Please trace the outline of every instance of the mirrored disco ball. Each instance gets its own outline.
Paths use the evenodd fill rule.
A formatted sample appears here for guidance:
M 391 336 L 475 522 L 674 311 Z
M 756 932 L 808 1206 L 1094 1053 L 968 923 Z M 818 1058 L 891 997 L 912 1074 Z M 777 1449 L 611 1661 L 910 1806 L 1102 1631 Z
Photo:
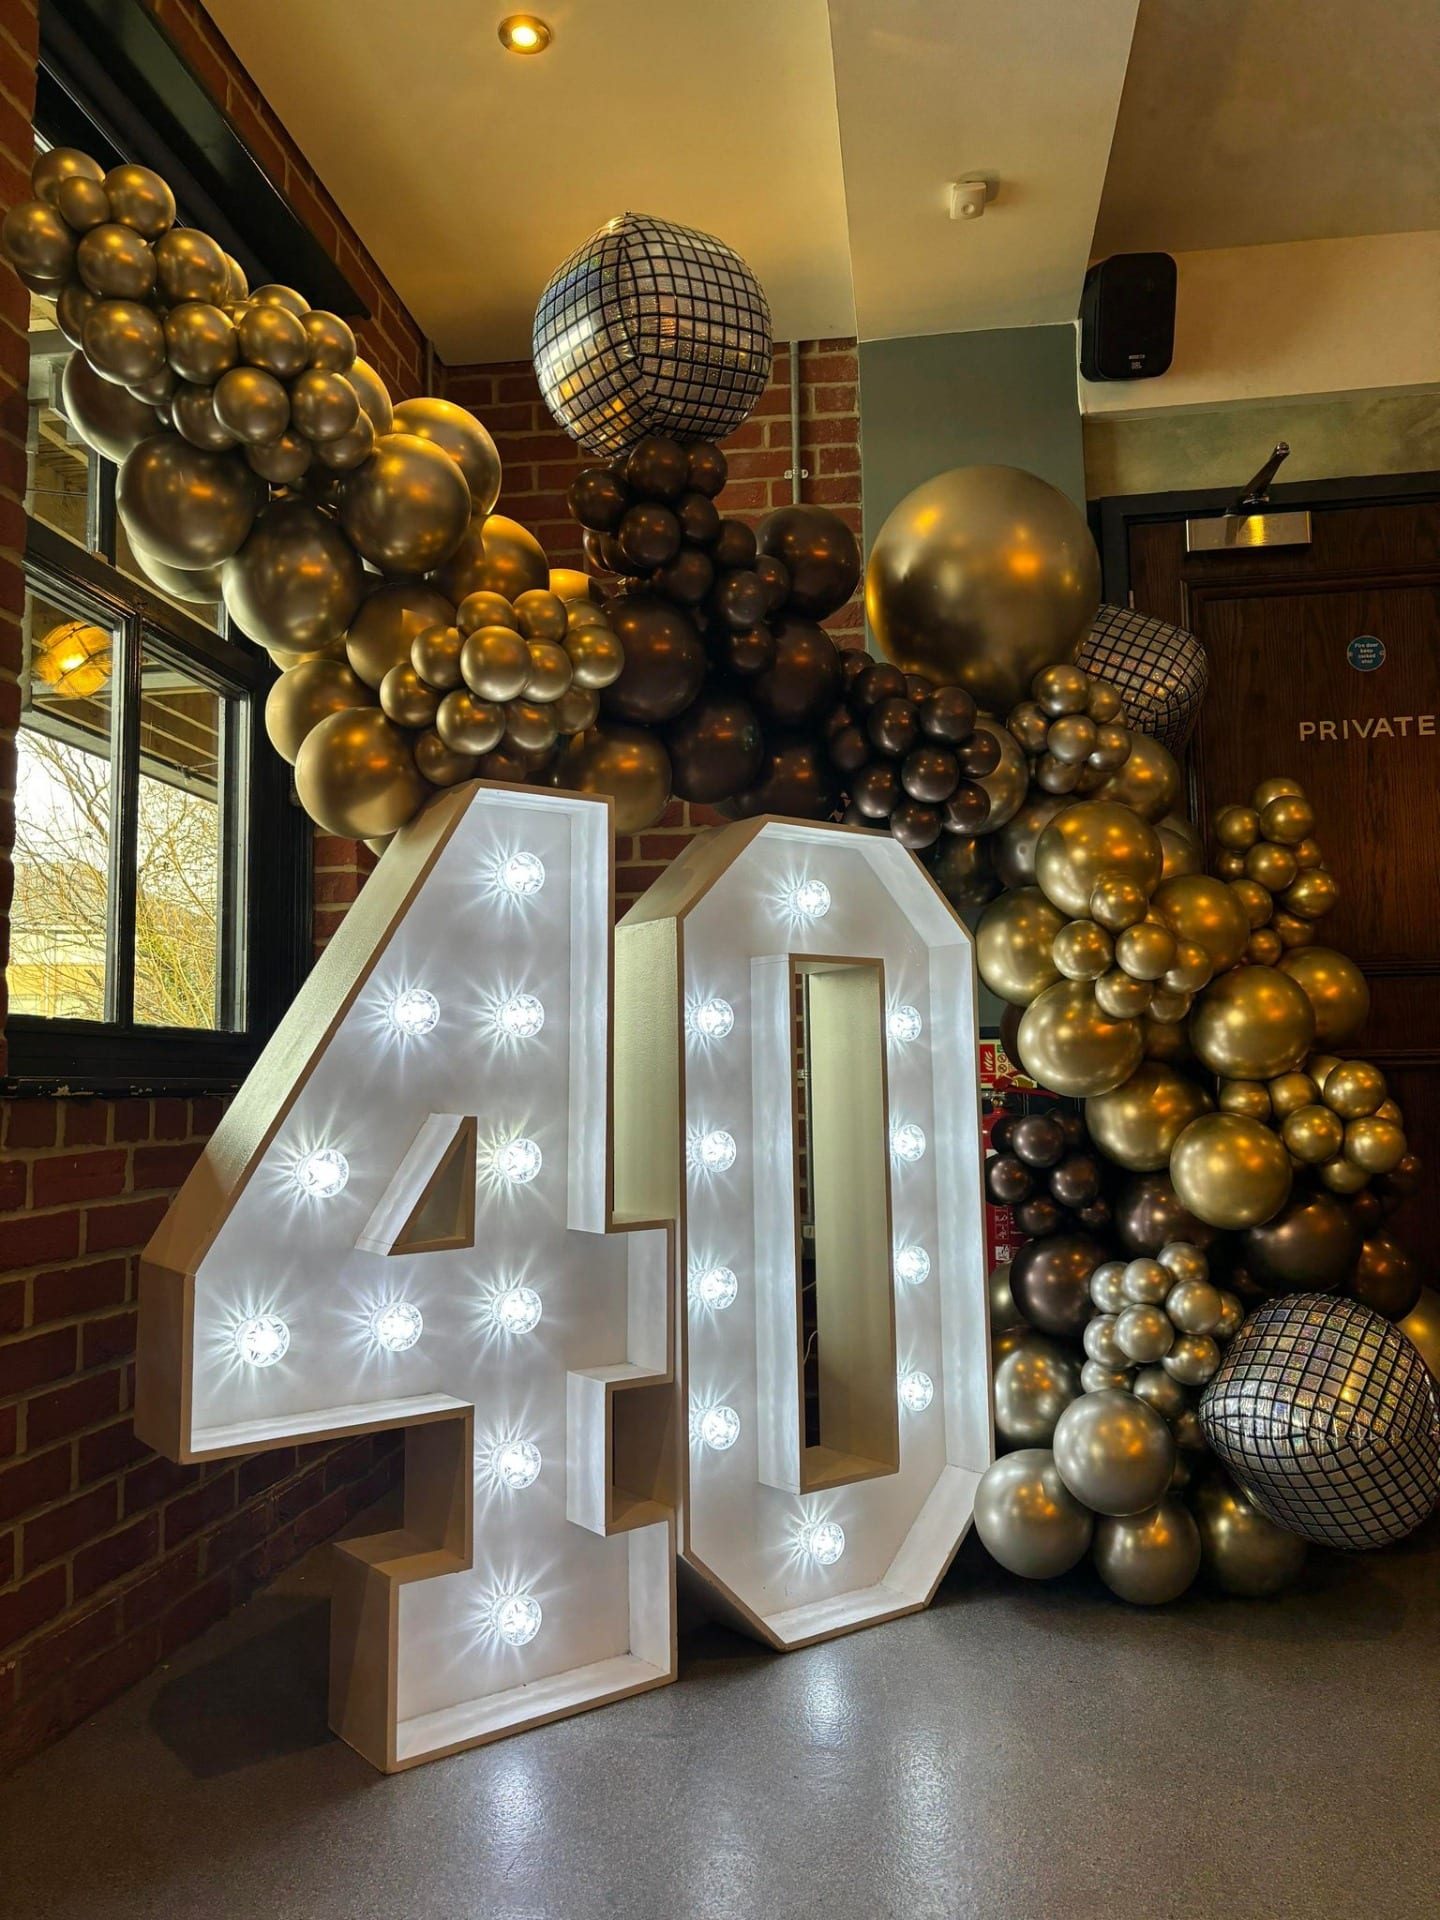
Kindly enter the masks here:
M 1246 1321 L 1200 1401 L 1200 1418 L 1211 1447 L 1257 1506 L 1276 1523 L 1314 1543 L 1352 1549 L 1374 1548 L 1408 1535 L 1427 1518 L 1440 1494 L 1440 1407 L 1422 1357 L 1388 1320 L 1353 1301 L 1308 1292 L 1270 1300 Z
M 1158 739 L 1174 752 L 1180 750 L 1195 724 L 1208 682 L 1208 659 L 1196 635 L 1149 615 L 1102 603 L 1090 633 L 1078 651 L 1077 664 L 1114 684 L 1122 694 L 1131 726 Z
M 731 248 L 710 235 L 649 216 L 628 213 L 607 223 L 564 262 L 543 291 L 534 322 L 532 352 L 540 389 L 553 416 L 585 449 L 607 455 L 624 451 L 649 432 L 689 441 L 722 439 L 746 418 L 766 388 L 772 366 L 771 317 L 763 289 L 745 262 Z

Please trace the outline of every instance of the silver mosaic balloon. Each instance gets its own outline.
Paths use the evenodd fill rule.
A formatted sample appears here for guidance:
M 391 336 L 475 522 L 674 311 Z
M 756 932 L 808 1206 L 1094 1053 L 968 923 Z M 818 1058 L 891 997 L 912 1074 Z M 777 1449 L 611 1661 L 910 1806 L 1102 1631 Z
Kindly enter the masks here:
M 1354 1302 L 1322 1293 L 1290 1294 L 1265 1303 L 1246 1320 L 1200 1402 L 1200 1419 L 1211 1447 L 1255 1505 L 1275 1523 L 1317 1544 L 1353 1549 L 1375 1548 L 1409 1534 L 1425 1520 L 1440 1496 L 1440 1406 L 1424 1363 L 1415 1348 L 1382 1316 Z
M 1183 746 L 1197 719 L 1208 681 L 1208 661 L 1203 647 L 1194 634 L 1149 615 L 1102 603 L 1090 633 L 1077 652 L 1076 663 L 1116 686 L 1122 695 L 1129 723 L 1177 753 Z
M 741 424 L 764 392 L 772 366 L 771 315 L 763 289 L 746 263 L 724 243 L 708 234 L 649 216 L 629 213 L 608 222 L 558 267 L 541 296 L 533 327 L 532 354 L 540 389 L 554 418 L 584 447 L 601 455 L 620 453 L 651 432 L 684 441 L 720 440 Z

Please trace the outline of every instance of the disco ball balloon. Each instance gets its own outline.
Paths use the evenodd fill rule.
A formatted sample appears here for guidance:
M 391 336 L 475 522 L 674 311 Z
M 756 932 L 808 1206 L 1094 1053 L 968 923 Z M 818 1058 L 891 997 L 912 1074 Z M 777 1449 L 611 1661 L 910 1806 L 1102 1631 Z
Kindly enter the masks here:
M 743 259 L 714 236 L 653 217 L 628 213 L 608 222 L 559 267 L 540 296 L 531 347 L 539 385 L 552 415 L 585 449 L 608 455 L 623 451 L 649 433 L 686 441 L 723 439 L 745 419 L 765 390 L 772 366 L 771 315 L 763 289 Z
M 1119 688 L 1131 726 L 1179 751 L 1194 726 L 1208 684 L 1208 659 L 1196 635 L 1147 614 L 1102 603 L 1089 634 L 1078 650 L 1075 663 Z
M 1408 1535 L 1426 1519 L 1440 1495 L 1440 1407 L 1421 1355 L 1385 1318 L 1353 1301 L 1313 1292 L 1287 1295 L 1262 1305 L 1244 1324 L 1200 1401 L 1200 1420 L 1212 1449 L 1257 1507 L 1277 1524 L 1317 1544 L 1353 1549 L 1375 1548 Z

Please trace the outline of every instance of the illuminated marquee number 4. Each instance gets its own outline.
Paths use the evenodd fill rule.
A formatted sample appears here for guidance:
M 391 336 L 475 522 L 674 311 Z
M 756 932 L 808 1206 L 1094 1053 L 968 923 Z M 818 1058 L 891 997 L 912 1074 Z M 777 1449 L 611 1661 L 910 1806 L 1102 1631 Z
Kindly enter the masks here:
M 440 797 L 387 851 L 147 1248 L 142 1274 L 137 1431 L 173 1459 L 195 1461 L 403 1427 L 404 1513 L 395 1530 L 340 1545 L 332 1613 L 331 1724 L 377 1766 L 391 1771 L 674 1679 L 676 1555 L 684 1554 L 727 1609 L 776 1645 L 793 1645 L 924 1605 L 968 1526 L 974 1483 L 991 1456 L 974 1061 L 973 968 L 968 937 L 908 855 L 887 838 L 780 822 L 744 823 L 698 842 L 619 928 L 612 1010 L 610 810 L 596 800 L 476 785 Z M 805 1276 L 815 1267 L 820 1362 L 818 1434 L 804 1395 Z

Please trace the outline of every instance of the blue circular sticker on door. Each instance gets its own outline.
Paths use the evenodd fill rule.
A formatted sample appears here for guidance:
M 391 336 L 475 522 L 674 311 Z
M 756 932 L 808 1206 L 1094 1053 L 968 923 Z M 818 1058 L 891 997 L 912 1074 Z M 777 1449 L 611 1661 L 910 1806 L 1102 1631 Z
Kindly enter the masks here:
M 1373 672 L 1385 662 L 1386 649 L 1382 639 L 1372 635 L 1360 635 L 1351 640 L 1347 647 L 1347 659 L 1352 668 L 1361 672 Z

